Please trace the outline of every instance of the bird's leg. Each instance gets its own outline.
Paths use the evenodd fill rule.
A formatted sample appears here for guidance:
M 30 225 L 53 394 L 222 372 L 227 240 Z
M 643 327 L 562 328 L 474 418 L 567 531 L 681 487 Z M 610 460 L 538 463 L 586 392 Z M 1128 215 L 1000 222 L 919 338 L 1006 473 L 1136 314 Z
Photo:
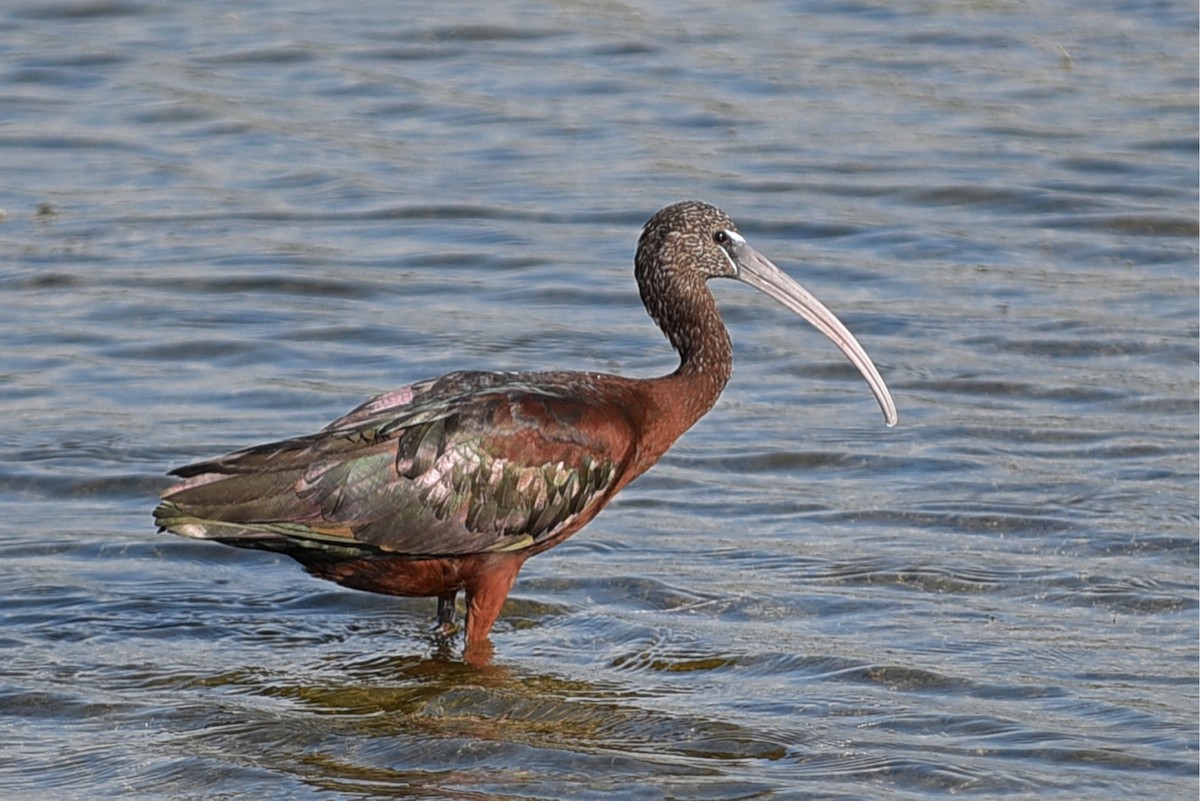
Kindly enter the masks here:
M 442 636 L 448 637 L 454 634 L 457 630 L 456 600 L 457 590 L 438 595 L 437 622 L 437 633 Z
M 498 617 L 526 557 L 505 554 L 488 565 L 488 569 L 481 572 L 477 580 L 466 585 L 466 641 L 468 647 L 487 641 L 490 630 Z

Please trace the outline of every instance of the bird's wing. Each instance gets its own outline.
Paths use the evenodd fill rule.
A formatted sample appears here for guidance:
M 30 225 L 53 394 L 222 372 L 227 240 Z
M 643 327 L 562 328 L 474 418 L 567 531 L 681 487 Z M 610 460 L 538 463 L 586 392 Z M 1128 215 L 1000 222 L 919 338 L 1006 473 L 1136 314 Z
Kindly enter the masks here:
M 174 471 L 185 480 L 166 491 L 156 514 L 160 526 L 185 535 L 234 540 L 285 538 L 323 548 L 368 546 L 403 555 L 452 555 L 524 548 L 548 538 L 606 502 L 633 453 L 636 432 L 618 405 L 600 399 L 585 386 L 530 380 L 525 376 L 488 373 L 459 373 L 377 396 L 314 435 L 254 447 Z

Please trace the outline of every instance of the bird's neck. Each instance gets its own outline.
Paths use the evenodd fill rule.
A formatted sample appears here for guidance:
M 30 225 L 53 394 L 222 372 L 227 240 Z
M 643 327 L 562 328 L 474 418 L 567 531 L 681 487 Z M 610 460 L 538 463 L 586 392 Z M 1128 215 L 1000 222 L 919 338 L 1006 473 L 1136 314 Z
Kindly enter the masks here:
M 663 329 L 680 357 L 680 364 L 673 375 L 678 381 L 685 382 L 696 398 L 706 400 L 701 415 L 710 409 L 729 380 L 732 372 L 732 346 L 730 338 L 711 293 L 704 287 L 691 304 L 674 310 L 674 319 Z
M 680 356 L 680 364 L 675 371 L 654 381 L 659 408 L 670 423 L 664 427 L 664 433 L 672 442 L 712 408 L 730 378 L 732 371 L 732 344 L 711 292 L 701 281 L 689 290 L 674 294 L 677 302 L 652 309 L 651 314 Z

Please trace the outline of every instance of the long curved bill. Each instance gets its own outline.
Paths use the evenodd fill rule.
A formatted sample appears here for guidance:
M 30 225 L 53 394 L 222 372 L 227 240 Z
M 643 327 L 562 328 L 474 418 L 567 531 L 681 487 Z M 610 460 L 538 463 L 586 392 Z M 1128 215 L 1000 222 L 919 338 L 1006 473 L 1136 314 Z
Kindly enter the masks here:
M 739 235 L 729 232 L 733 242 L 730 252 L 736 268 L 736 278 L 768 295 L 799 315 L 831 339 L 865 378 L 881 409 L 888 427 L 894 426 L 898 419 L 896 407 L 889 391 L 874 364 L 854 336 L 829 309 L 810 293 L 747 243 Z

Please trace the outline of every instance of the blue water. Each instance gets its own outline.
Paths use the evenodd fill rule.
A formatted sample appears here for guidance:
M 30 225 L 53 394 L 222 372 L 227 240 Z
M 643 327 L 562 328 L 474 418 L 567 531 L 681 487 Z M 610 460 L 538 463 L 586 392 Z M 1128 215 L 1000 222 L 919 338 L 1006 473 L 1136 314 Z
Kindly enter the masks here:
M 1187 3 L 856 3 L 471 5 L 11 2 L 0 16 L 0 798 L 834 799 L 1195 799 L 1198 743 L 1197 8 Z M 639 305 L 630 263 L 640 225 L 661 205 L 694 196 L 723 206 L 753 243 L 824 300 L 858 335 L 894 391 L 902 423 L 887 430 L 864 384 L 831 344 L 766 299 L 736 284 L 714 286 L 736 345 L 735 376 L 715 410 L 580 535 L 528 563 L 494 632 L 494 663 L 474 668 L 430 637 L 433 601 L 370 596 L 317 581 L 287 559 L 156 534 L 149 515 L 169 468 L 255 442 L 314 431 L 373 393 L 458 368 L 588 368 L 648 377 L 674 368 L 674 357 Z

